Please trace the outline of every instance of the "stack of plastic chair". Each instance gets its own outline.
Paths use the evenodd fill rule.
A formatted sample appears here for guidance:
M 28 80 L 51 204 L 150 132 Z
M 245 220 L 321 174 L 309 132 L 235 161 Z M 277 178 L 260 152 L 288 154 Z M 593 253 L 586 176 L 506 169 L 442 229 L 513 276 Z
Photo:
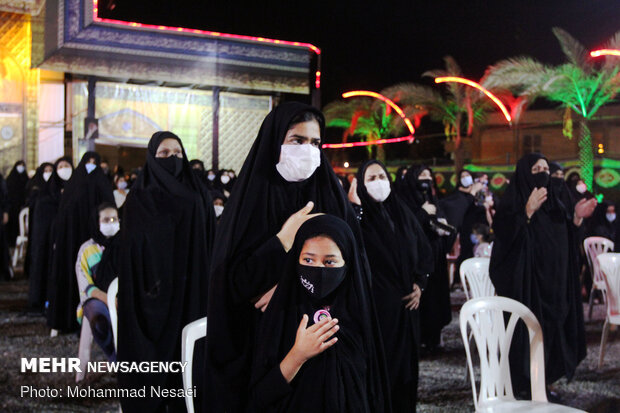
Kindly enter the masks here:
M 19 225 L 20 233 L 17 237 L 12 259 L 12 265 L 14 269 L 17 265 L 18 261 L 24 259 L 26 247 L 28 240 L 28 230 L 29 208 L 23 208 L 19 214 Z
M 466 352 L 476 412 L 494 413 L 501 412 L 540 412 L 551 413 L 570 412 L 575 413 L 583 411 L 561 405 L 549 403 L 546 396 L 543 336 L 540 325 L 533 313 L 525 305 L 506 297 L 484 297 L 470 300 L 463 305 L 460 314 L 460 329 Z M 509 351 L 515 327 L 520 319 L 526 324 L 529 335 L 530 349 L 530 371 L 532 400 L 516 400 L 513 393 L 510 375 Z M 473 333 L 480 360 L 480 393 L 477 394 L 475 376 L 468 337 L 468 326 Z M 505 324 L 505 312 L 510 316 Z
M 594 292 L 597 290 L 601 291 L 603 295 L 603 303 L 605 303 L 605 282 L 599 268 L 599 264 L 596 258 L 599 254 L 605 253 L 614 250 L 614 243 L 609 239 L 602 237 L 589 237 L 584 240 L 584 248 L 592 277 L 593 282 L 590 294 L 589 305 L 589 319 L 592 319 Z
M 602 366 L 605 353 L 605 347 L 609 331 L 611 324 L 620 325 L 620 253 L 604 253 L 596 256 L 605 282 L 605 288 L 607 304 L 607 313 L 602 333 L 598 369 Z
M 193 358 L 195 343 L 198 340 L 206 336 L 207 322 L 207 318 L 203 317 L 190 323 L 183 328 L 182 335 L 182 353 L 181 360 L 183 363 L 187 363 L 183 373 L 183 381 L 184 389 L 190 389 L 193 384 L 192 376 L 193 366 Z M 194 406 L 193 397 L 186 392 L 185 402 L 186 402 L 187 413 L 194 413 Z
M 493 296 L 495 295 L 495 289 L 489 276 L 489 266 L 490 258 L 471 258 L 463 261 L 460 267 L 460 277 L 467 300 L 480 297 Z

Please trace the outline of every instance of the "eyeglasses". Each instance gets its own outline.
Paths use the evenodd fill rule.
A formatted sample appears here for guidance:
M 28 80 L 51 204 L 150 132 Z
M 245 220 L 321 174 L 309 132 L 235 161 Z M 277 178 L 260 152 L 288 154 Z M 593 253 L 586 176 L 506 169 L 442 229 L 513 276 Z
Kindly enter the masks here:
M 117 217 L 112 217 L 108 218 L 102 218 L 100 219 L 101 223 L 113 223 L 120 222 L 120 219 Z

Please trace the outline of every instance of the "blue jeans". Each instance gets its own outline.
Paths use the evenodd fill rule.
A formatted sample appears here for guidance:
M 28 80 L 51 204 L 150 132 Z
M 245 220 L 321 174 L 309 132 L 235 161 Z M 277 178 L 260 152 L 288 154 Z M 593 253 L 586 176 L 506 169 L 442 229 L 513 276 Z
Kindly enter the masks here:
M 104 352 L 109 361 L 116 361 L 116 355 L 114 345 L 113 335 L 109 311 L 106 303 L 94 298 L 89 298 L 82 306 L 84 316 L 90 324 L 94 340 Z

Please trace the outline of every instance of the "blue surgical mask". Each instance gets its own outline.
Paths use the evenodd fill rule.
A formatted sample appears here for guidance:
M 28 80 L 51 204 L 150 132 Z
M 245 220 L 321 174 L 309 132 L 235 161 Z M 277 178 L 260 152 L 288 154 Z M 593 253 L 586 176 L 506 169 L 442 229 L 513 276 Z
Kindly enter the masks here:
M 89 174 L 96 169 L 97 165 L 95 164 L 89 163 L 85 165 L 85 168 L 88 174 Z
M 477 235 L 472 233 L 471 235 L 470 233 L 470 239 L 471 243 L 475 245 L 479 243 L 479 241 L 477 237 Z
M 470 175 L 466 175 L 468 176 L 462 177 L 460 181 L 462 186 L 466 188 L 472 185 L 473 184 L 473 180 L 471 176 Z
M 615 221 L 616 217 L 616 214 L 614 213 L 606 213 L 606 219 L 610 222 L 611 222 Z

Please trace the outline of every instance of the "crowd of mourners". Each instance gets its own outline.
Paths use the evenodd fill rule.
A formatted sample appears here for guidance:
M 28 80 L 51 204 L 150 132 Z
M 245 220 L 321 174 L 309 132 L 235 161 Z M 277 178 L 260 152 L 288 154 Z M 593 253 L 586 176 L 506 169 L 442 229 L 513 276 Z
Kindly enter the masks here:
M 562 166 L 535 152 L 520 159 L 501 198 L 490 190 L 488 174 L 460 171 L 455 192 L 440 198 L 432 167 L 417 163 L 391 174 L 380 160 L 366 161 L 355 174 L 337 176 L 321 148 L 325 125 L 321 111 L 300 103 L 283 103 L 267 115 L 237 178 L 233 170 L 206 170 L 202 160 L 188 160 L 181 139 L 172 132 L 156 132 L 149 142 L 144 167 L 128 172 L 117 166 L 115 170 L 95 152 L 86 152 L 76 167 L 68 156 L 39 166 L 30 179 L 24 161 L 17 161 L 5 180 L 0 180 L 0 206 L 4 212 L 0 240 L 0 276 L 12 277 L 9 253 L 19 233 L 19 211 L 28 207 L 28 245 L 23 269 L 29 280 L 30 311 L 44 313 L 49 327 L 64 333 L 77 332 L 80 323 L 89 322 L 96 342 L 111 361 L 179 361 L 181 356 L 181 331 L 186 324 L 207 316 L 206 339 L 197 351 L 194 372 L 200 412 L 413 412 L 416 406 L 420 355 L 442 353 L 441 331 L 452 320 L 448 256 L 458 250 L 457 266 L 470 257 L 490 257 L 490 276 L 498 294 L 527 304 L 541 323 L 544 336 L 546 383 L 551 384 L 561 377 L 572 378 L 586 351 L 582 303 L 592 284 L 580 245 L 587 235 L 605 236 L 620 246 L 615 204 L 597 201 L 576 172 L 565 178 Z M 528 332 L 517 328 L 510 357 L 513 389 L 521 397 L 529 397 Z M 151 385 L 180 390 L 181 374 L 118 373 L 118 386 L 128 389 Z M 124 412 L 184 412 L 183 398 L 121 399 Z M 114 345 L 106 292 L 111 282 L 118 277 L 118 345 Z

